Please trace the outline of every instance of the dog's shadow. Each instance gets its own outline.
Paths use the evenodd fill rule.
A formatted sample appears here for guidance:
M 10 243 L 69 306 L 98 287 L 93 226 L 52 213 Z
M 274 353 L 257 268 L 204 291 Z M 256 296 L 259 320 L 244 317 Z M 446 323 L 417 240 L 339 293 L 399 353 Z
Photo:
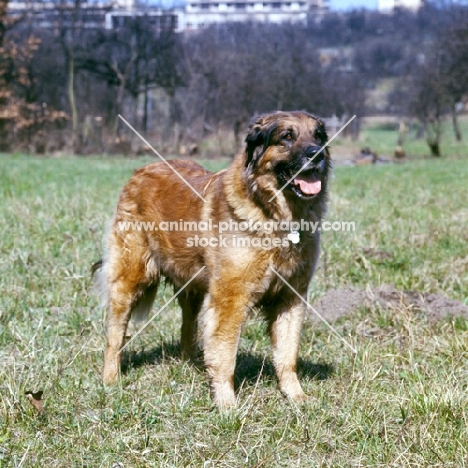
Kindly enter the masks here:
M 240 351 L 237 356 L 235 375 L 235 385 L 236 389 L 245 384 L 254 384 L 258 381 L 267 380 L 271 380 L 275 378 L 274 366 L 270 358 L 265 355 L 250 352 Z M 127 374 L 131 369 L 138 368 L 145 365 L 155 365 L 172 360 L 180 360 L 180 343 L 172 341 L 167 341 L 152 349 L 125 353 L 122 360 L 122 374 Z M 333 364 L 312 362 L 305 359 L 299 358 L 297 369 L 298 375 L 300 379 L 308 380 L 325 380 L 331 376 L 335 370 Z M 201 356 L 192 364 L 201 371 L 204 368 Z
M 260 380 L 270 380 L 276 378 L 272 359 L 266 355 L 240 351 L 237 356 L 235 376 L 235 382 L 236 388 L 243 383 L 254 384 Z M 301 380 L 325 380 L 331 376 L 334 372 L 334 368 L 333 364 L 312 362 L 310 360 L 298 358 L 297 371 L 298 375 Z

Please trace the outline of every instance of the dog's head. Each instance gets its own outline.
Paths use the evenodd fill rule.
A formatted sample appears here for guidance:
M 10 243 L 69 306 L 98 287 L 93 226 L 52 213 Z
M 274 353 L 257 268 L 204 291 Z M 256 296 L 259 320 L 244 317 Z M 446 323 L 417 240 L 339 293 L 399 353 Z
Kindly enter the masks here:
M 281 189 L 288 200 L 298 204 L 310 203 L 324 199 L 330 167 L 330 156 L 327 148 L 322 147 L 327 143 L 328 139 L 324 123 L 319 119 L 305 112 L 277 112 L 256 117 L 251 124 L 246 139 L 246 150 L 245 169 L 249 178 L 255 179 L 255 184 L 264 190 L 277 193 Z

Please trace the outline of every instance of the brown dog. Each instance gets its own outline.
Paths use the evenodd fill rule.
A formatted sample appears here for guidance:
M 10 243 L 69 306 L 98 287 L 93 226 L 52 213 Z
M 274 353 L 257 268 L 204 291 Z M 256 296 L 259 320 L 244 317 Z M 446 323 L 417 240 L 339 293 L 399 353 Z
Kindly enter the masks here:
M 136 171 L 121 193 L 107 240 L 107 255 L 97 266 L 102 266 L 101 275 L 105 289 L 108 312 L 107 346 L 104 360 L 103 379 L 105 383 L 113 383 L 119 375 L 122 348 L 127 326 L 132 313 L 140 315 L 149 312 L 162 276 L 179 290 L 198 273 L 178 297 L 183 315 L 181 342 L 182 356 L 192 358 L 196 351 L 198 322 L 205 363 L 209 374 L 214 401 L 220 407 L 234 406 L 236 402 L 233 381 L 237 349 L 242 326 L 250 308 L 259 308 L 265 315 L 272 344 L 274 365 L 282 392 L 298 403 L 305 398 L 296 373 L 300 333 L 305 311 L 305 305 L 283 280 L 287 281 L 305 300 L 319 253 L 319 232 L 306 229 L 306 222 L 319 223 L 324 212 L 330 159 L 327 149 L 320 151 L 327 140 L 324 123 L 306 112 L 278 112 L 257 117 L 251 125 L 246 140 L 246 147 L 226 170 L 215 174 L 190 161 L 171 161 L 172 169 L 162 162 L 153 163 Z M 294 176 L 282 192 L 278 191 Z M 297 174 L 306 163 L 308 168 Z

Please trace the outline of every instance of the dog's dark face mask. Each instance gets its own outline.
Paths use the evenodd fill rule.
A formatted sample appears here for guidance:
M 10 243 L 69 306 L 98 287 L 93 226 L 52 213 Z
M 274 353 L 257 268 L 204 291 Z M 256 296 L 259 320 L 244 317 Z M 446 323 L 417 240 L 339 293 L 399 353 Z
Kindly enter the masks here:
M 302 112 L 278 112 L 278 113 L 261 116 L 254 121 L 246 138 L 246 170 L 250 172 L 265 172 L 260 169 L 266 168 L 275 174 L 277 182 L 277 190 L 283 189 L 286 197 L 304 201 L 311 201 L 318 198 L 322 198 L 326 193 L 326 188 L 330 166 L 330 156 L 327 148 L 323 146 L 329 141 L 323 122 L 309 114 Z

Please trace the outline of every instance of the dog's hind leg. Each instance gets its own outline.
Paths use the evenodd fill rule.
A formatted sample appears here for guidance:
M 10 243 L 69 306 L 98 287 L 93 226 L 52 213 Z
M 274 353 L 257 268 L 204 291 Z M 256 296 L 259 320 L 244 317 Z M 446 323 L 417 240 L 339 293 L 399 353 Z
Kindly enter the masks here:
M 181 343 L 181 358 L 188 360 L 195 360 L 197 349 L 197 318 L 203 302 L 203 294 L 192 292 L 183 293 L 178 298 L 182 311 Z
M 121 349 L 124 344 L 126 331 L 131 314 L 132 303 L 136 292 L 122 284 L 121 281 L 110 286 L 107 325 L 107 341 L 104 359 L 104 366 L 102 375 L 104 383 L 110 384 L 115 382 L 120 372 L 121 356 Z
M 140 321 L 147 317 L 155 298 L 157 290 L 157 285 L 153 285 L 149 286 L 145 289 L 138 285 L 130 285 L 119 282 L 112 286 L 110 294 L 107 327 L 107 342 L 104 360 L 103 379 L 104 383 L 109 384 L 114 383 L 119 374 L 122 354 L 121 349 L 124 345 L 126 332 L 129 321 L 134 312 L 135 318 Z
M 104 264 L 104 272 L 106 280 L 108 314 L 107 321 L 107 343 L 104 358 L 103 379 L 104 383 L 109 384 L 114 382 L 119 376 L 122 352 L 120 348 L 124 347 L 126 331 L 133 311 L 141 317 L 149 311 L 154 300 L 157 288 L 157 282 L 148 282 L 144 261 L 135 261 L 136 256 L 131 259 L 119 256 L 120 252 L 115 252 L 111 259 L 110 264 Z

